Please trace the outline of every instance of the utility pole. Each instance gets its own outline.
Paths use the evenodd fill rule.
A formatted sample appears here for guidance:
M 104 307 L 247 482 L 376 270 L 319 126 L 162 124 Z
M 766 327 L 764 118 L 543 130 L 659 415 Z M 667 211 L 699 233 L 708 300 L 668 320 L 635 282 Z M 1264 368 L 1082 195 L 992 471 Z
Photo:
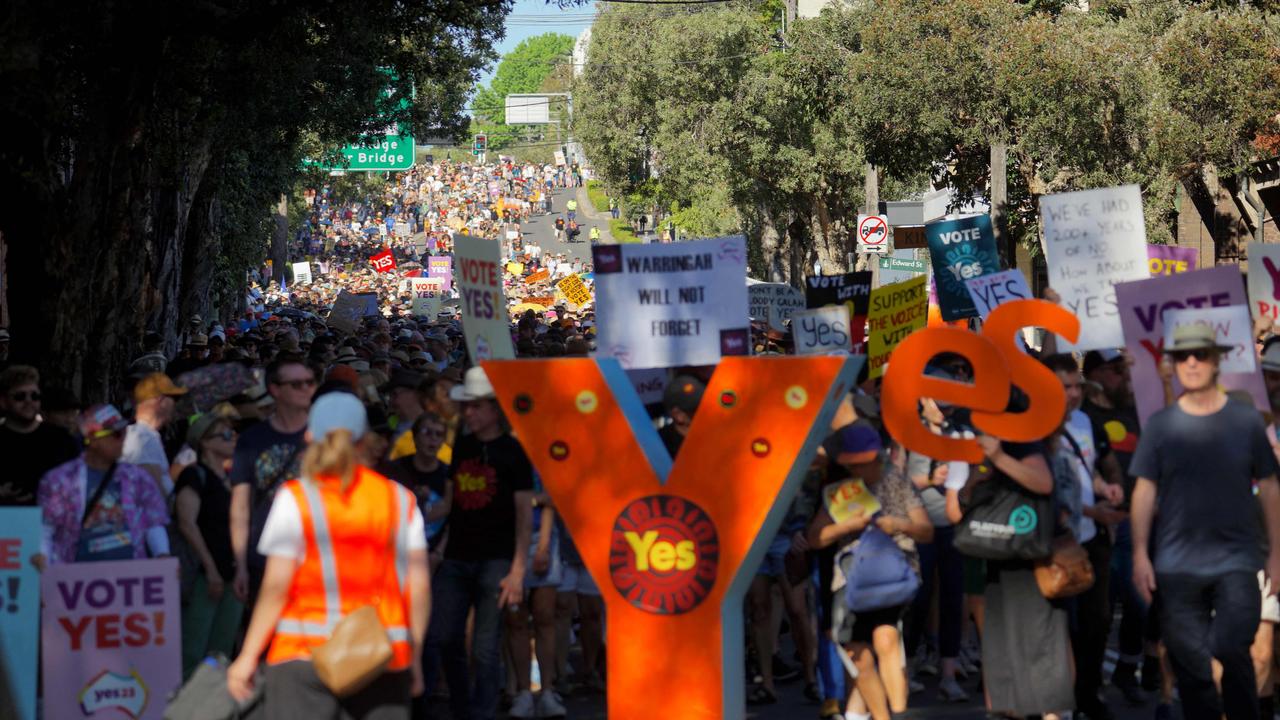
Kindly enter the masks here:
M 1012 241 L 1008 227 L 1007 146 L 1002 137 L 1001 139 L 993 140 L 990 146 L 990 182 L 991 204 L 990 212 L 994 236 L 999 252 L 1005 256 L 1005 264 L 1007 268 L 1017 268 L 1016 247 Z
M 864 191 L 865 195 L 865 215 L 879 215 L 878 170 L 871 162 L 866 163 Z M 872 274 L 872 288 L 879 287 L 879 268 L 878 255 L 874 253 L 863 254 L 862 259 L 868 267 Z M 858 241 L 856 235 L 857 231 L 855 218 L 854 242 Z

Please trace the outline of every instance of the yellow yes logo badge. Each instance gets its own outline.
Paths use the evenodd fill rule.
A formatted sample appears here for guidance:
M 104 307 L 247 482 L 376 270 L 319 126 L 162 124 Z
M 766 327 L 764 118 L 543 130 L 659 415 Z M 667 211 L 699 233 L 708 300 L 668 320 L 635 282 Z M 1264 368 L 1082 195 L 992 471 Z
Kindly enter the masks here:
M 635 607 L 654 614 L 680 614 L 692 610 L 709 594 L 715 582 L 719 558 L 719 544 L 714 524 L 703 509 L 686 499 L 670 495 L 653 495 L 633 501 L 624 509 L 614 525 L 609 558 L 611 579 L 619 592 Z

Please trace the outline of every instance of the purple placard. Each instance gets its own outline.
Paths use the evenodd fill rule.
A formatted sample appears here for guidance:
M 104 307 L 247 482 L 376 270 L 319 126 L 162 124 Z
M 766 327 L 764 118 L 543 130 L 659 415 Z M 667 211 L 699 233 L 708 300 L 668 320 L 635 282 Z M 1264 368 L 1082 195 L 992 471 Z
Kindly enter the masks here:
M 42 577 L 43 614 L 42 631 L 45 718 L 77 718 L 90 716 L 134 718 L 140 720 L 162 719 L 168 697 L 182 682 L 181 627 L 177 558 L 62 564 L 51 565 Z
M 1163 314 L 1170 309 L 1203 308 L 1236 305 L 1248 305 L 1241 274 L 1236 266 L 1219 266 L 1213 268 L 1125 283 L 1117 285 L 1117 298 L 1127 350 L 1133 359 L 1130 374 L 1140 421 L 1144 423 L 1153 414 L 1167 404 L 1158 365 L 1164 334 Z M 1219 381 L 1223 389 L 1248 391 L 1260 411 L 1271 413 L 1261 373 L 1256 369 L 1251 373 L 1221 373 Z M 1175 397 L 1179 392 L 1175 382 Z
M 1197 266 L 1198 252 L 1197 248 L 1190 248 L 1166 245 L 1147 244 L 1147 250 L 1150 273 L 1152 277 L 1172 275 L 1195 271 Z
M 452 256 L 434 256 L 428 258 L 427 276 L 433 278 L 438 278 L 442 280 L 443 284 L 443 292 L 447 293 L 450 291 L 452 283 Z

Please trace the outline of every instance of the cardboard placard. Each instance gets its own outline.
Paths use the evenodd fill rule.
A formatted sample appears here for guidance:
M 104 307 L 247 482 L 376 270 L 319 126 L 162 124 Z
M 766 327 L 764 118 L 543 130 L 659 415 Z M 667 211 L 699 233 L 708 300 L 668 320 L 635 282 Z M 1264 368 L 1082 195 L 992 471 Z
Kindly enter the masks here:
M 881 503 L 868 489 L 862 479 L 854 478 L 826 485 L 823 489 L 823 504 L 829 516 L 838 524 L 853 517 L 855 512 L 860 511 L 863 516 L 870 518 L 882 509 Z
M 1011 269 L 967 280 L 966 286 L 981 319 L 985 320 L 994 308 L 1005 302 L 1023 299 L 1034 299 L 1021 270 Z
M 526 276 L 524 280 L 526 284 L 531 284 L 548 281 L 550 277 L 549 270 L 543 269 Z
M 396 267 L 396 263 L 392 253 L 389 249 L 381 252 L 370 257 L 370 261 L 375 271 L 382 273 L 394 271 Z
M 1198 250 L 1194 248 L 1165 245 L 1147 244 L 1147 251 L 1150 276 L 1157 276 L 1178 274 L 1195 270 L 1197 265 Z
M 983 214 L 933 222 L 926 225 L 925 230 L 935 277 L 942 320 L 951 321 L 977 316 L 977 311 L 964 283 L 970 279 L 1002 270 L 992 230 L 990 216 Z
M 417 277 L 409 279 L 413 299 L 411 311 L 413 315 L 434 319 L 439 312 L 443 301 L 443 293 L 441 281 L 435 278 L 425 278 Z
M 668 370 L 660 368 L 633 370 L 626 371 L 627 376 L 631 381 L 640 400 L 643 404 L 648 405 L 662 402 L 668 381 Z
M 452 289 L 452 279 L 453 275 L 452 268 L 453 259 L 448 256 L 434 256 L 427 259 L 427 276 L 433 278 L 439 278 L 442 282 L 442 289 L 446 294 Z
M 846 305 L 849 314 L 853 352 L 859 353 L 863 352 L 865 339 L 864 330 L 866 322 L 871 291 L 872 274 L 869 270 L 835 275 L 806 277 L 805 292 L 806 306 L 811 309 L 836 305 Z
M 564 296 L 569 303 L 576 305 L 581 308 L 590 303 L 592 299 L 591 293 L 579 275 L 571 274 L 558 282 L 556 285 L 557 290 Z
M 852 351 L 852 344 L 848 310 L 845 305 L 835 305 L 826 307 L 797 311 L 792 314 L 792 329 L 796 355 L 839 353 L 846 353 Z
M 749 317 L 753 320 L 764 322 L 772 329 L 781 332 L 785 331 L 785 322 L 791 318 L 793 312 L 804 309 L 806 305 L 804 295 L 793 286 L 783 283 L 757 283 L 748 286 Z
M 458 235 L 455 240 L 455 264 L 454 276 L 460 292 L 462 301 L 463 330 L 470 356 L 474 360 L 515 358 L 515 352 L 511 337 L 507 309 L 503 287 L 503 272 L 498 242 L 477 237 Z
M 746 249 L 743 235 L 722 238 L 667 244 L 596 245 L 592 248 L 596 287 L 599 356 L 617 358 L 627 369 L 714 364 L 721 356 L 744 355 L 750 352 L 746 282 Z
M 1269 318 L 1274 324 L 1280 317 L 1280 245 L 1275 244 L 1250 242 L 1248 246 L 1248 292 L 1252 317 L 1258 318 Z
M 40 622 L 40 595 L 41 577 L 30 559 L 41 552 L 41 509 L 33 507 L 0 507 L 0 639 L 0 682 L 9 690 L 5 695 L 9 709 L 17 720 L 35 720 Z
M 292 264 L 293 280 L 294 284 L 309 284 L 313 283 L 310 261 L 303 261 L 301 262 L 296 262 Z
M 1150 277 L 1141 193 L 1137 184 L 1042 196 L 1040 200 L 1049 283 L 1061 297 L 1061 303 L 1081 320 L 1082 328 L 1080 344 L 1063 349 L 1084 350 L 1120 347 L 1124 340 L 1114 286 L 1121 283 Z
M 877 288 L 872 291 L 868 321 L 868 377 L 873 379 L 882 376 L 886 365 L 895 349 L 907 336 L 925 327 L 927 320 L 927 308 L 926 275 L 917 275 L 914 279 Z
M 1203 309 L 1247 304 L 1240 271 L 1234 266 L 1219 266 L 1176 275 L 1159 277 L 1119 284 L 1116 289 L 1126 346 L 1133 361 L 1130 373 L 1139 419 L 1142 424 L 1153 414 L 1166 405 L 1164 386 L 1158 371 L 1165 334 L 1165 318 L 1170 311 L 1190 308 Z M 1252 396 L 1266 398 L 1260 375 L 1222 373 L 1219 378 L 1220 385 L 1227 390 L 1248 390 Z M 1270 412 L 1269 405 L 1265 404 L 1258 409 Z
M 356 294 L 344 289 L 340 291 L 329 313 L 326 324 L 331 328 L 347 334 L 354 333 L 361 324 L 367 308 L 367 297 L 363 294 Z M 376 303 L 376 294 L 374 298 Z
M 177 558 L 54 564 L 43 573 L 42 657 L 44 678 L 44 715 L 51 718 L 76 718 L 96 715 L 161 720 L 168 697 L 182 682 L 181 625 Z

